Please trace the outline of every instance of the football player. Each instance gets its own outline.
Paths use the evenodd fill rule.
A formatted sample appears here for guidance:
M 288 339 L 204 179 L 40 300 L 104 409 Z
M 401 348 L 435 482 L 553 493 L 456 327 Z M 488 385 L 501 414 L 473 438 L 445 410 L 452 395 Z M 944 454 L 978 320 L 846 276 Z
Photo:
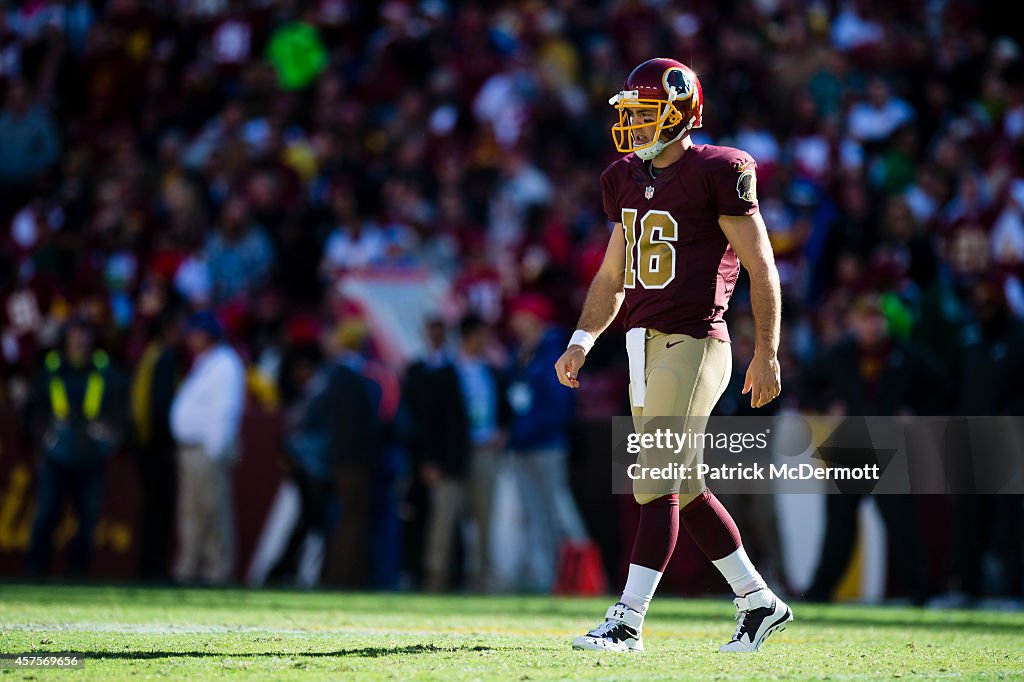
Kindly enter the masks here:
M 555 368 L 561 384 L 575 389 L 588 352 L 625 302 L 632 413 L 639 430 L 653 417 L 678 417 L 689 430 L 700 432 L 729 381 L 732 366 L 729 336 L 724 317 L 742 263 L 750 275 L 752 307 L 756 325 L 756 347 L 745 377 L 743 393 L 750 395 L 752 408 L 766 405 L 779 395 L 781 387 L 778 359 L 781 297 L 778 274 L 756 196 L 756 164 L 748 154 L 735 148 L 693 144 L 689 132 L 702 126 L 702 87 L 695 73 L 677 60 L 658 58 L 639 64 L 610 102 L 620 115 L 611 132 L 617 149 L 626 155 L 611 164 L 601 176 L 604 210 L 614 226 L 601 267 L 590 287 L 577 328 Z M 701 479 L 676 481 L 658 489 L 635 479 L 632 492 L 642 508 L 626 583 L 620 601 L 608 609 L 603 623 L 571 643 L 574 648 L 622 652 L 643 651 L 642 628 L 646 612 L 674 548 L 681 523 L 735 592 L 738 624 L 731 640 L 719 649 L 723 652 L 756 652 L 770 634 L 784 629 L 793 616 L 789 607 L 770 590 L 745 553 L 736 523 Z M 703 455 L 698 447 L 674 459 L 694 472 Z M 648 465 L 665 465 L 660 453 L 646 450 L 639 456 Z

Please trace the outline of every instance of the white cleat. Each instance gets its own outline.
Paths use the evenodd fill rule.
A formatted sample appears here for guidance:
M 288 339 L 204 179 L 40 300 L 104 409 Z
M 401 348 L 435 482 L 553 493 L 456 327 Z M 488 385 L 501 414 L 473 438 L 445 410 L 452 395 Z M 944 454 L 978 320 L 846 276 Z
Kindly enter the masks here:
M 734 600 L 737 610 L 736 618 L 738 622 L 736 631 L 731 641 L 721 647 L 719 651 L 728 653 L 737 652 L 744 653 L 757 651 L 771 634 L 783 631 L 793 619 L 792 610 L 769 589 L 765 588 Z
M 642 629 L 644 616 L 637 611 L 620 602 L 607 609 L 605 622 L 593 629 L 585 635 L 577 638 L 572 642 L 572 648 L 578 649 L 615 652 L 619 653 L 634 652 L 643 653 Z

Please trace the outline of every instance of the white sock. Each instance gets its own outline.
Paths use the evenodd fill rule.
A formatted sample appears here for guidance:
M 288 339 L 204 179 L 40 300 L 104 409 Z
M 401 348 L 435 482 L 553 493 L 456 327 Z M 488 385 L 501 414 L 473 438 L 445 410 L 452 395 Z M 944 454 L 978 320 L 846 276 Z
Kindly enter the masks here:
M 630 563 L 627 580 L 620 601 L 645 616 L 663 573 L 647 567 Z
M 728 583 L 737 596 L 744 596 L 752 592 L 765 588 L 766 584 L 748 557 L 742 546 L 727 556 L 712 562 Z

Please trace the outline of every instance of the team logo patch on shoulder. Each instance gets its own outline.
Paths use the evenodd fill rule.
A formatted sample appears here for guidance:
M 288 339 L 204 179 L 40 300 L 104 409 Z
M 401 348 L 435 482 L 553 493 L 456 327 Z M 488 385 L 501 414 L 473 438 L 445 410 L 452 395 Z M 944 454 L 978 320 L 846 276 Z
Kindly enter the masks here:
M 645 189 L 644 195 L 645 199 L 649 200 L 653 197 L 654 193 L 654 187 L 649 185 Z
M 753 203 L 757 201 L 756 192 L 756 176 L 754 170 L 751 168 L 742 171 L 737 180 L 736 189 L 739 198 L 743 201 Z

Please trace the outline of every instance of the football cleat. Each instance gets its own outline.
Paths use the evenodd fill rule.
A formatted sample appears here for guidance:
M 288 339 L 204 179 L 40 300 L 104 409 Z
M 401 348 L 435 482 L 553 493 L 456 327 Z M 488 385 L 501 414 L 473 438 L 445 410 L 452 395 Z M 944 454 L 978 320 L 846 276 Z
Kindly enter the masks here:
M 642 629 L 644 616 L 637 611 L 620 602 L 607 609 L 605 622 L 591 630 L 586 635 L 576 638 L 572 643 L 572 647 L 576 649 L 607 651 L 622 653 L 629 652 L 643 653 Z
M 719 648 L 719 652 L 756 652 L 768 637 L 775 632 L 782 632 L 793 619 L 793 614 L 790 608 L 769 589 L 764 588 L 734 600 L 737 610 L 736 618 L 738 622 L 736 630 L 731 641 Z

